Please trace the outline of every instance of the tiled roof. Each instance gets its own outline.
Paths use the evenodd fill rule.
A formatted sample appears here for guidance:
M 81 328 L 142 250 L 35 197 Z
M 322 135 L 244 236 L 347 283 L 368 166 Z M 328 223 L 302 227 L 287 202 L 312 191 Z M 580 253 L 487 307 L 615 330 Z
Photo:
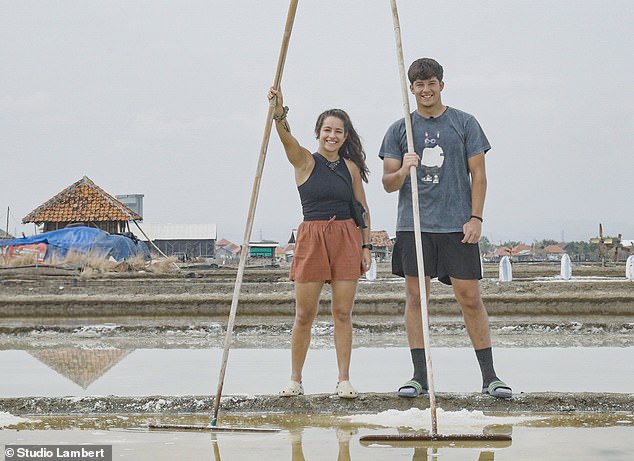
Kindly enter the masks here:
M 545 252 L 548 254 L 562 254 L 566 252 L 560 247 L 561 246 L 556 245 L 549 245 L 545 248 Z
M 216 243 L 216 247 L 223 248 L 235 255 L 239 254 L 240 252 L 240 245 L 237 245 L 223 238 L 223 239 L 217 241 Z
M 96 222 L 142 220 L 141 216 L 136 213 L 99 187 L 85 175 L 81 180 L 68 187 L 53 197 L 23 218 L 22 223 L 63 222 Z
M 518 253 L 529 250 L 531 250 L 531 248 L 530 246 L 526 244 L 521 243 L 514 247 L 513 247 L 512 251 L 517 254 Z
M 371 243 L 376 247 L 382 247 L 391 248 L 393 247 L 393 243 L 389 237 L 387 231 L 383 230 L 378 231 L 371 231 Z
M 530 246 L 524 244 L 520 244 L 512 248 L 506 247 L 498 247 L 495 251 L 495 255 L 500 256 L 523 256 L 530 255 L 532 251 Z

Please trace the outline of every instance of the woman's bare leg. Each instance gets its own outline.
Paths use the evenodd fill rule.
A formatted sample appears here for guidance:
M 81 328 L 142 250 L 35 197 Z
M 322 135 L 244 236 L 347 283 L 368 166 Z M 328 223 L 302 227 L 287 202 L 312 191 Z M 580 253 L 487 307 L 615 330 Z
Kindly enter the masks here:
M 311 339 L 311 331 L 313 322 L 318 312 L 319 300 L 320 294 L 323 286 L 323 282 L 296 282 L 295 286 L 296 308 L 291 340 L 291 380 L 298 382 L 302 382 L 302 372 Z

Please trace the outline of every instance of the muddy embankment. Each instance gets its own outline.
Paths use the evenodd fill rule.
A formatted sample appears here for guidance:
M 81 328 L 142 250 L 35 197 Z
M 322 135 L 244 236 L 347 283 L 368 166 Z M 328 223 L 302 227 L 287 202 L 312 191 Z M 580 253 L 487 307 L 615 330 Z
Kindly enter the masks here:
M 0 313 L 4 318 L 105 317 L 133 316 L 148 317 L 226 317 L 229 312 L 235 285 L 236 268 L 213 269 L 191 266 L 169 274 L 123 273 L 93 274 L 86 277 L 79 271 L 43 267 L 0 269 Z M 573 265 L 573 279 L 568 281 L 560 280 L 558 264 L 515 264 L 512 282 L 498 282 L 496 265 L 486 265 L 481 287 L 484 300 L 490 316 L 634 316 L 634 283 L 625 279 L 625 266 Z M 294 305 L 293 284 L 288 281 L 288 268 L 247 268 L 240 291 L 239 306 L 240 316 L 271 316 L 292 314 Z M 404 308 L 403 280 L 391 275 L 387 263 L 379 266 L 378 279 L 372 282 L 361 280 L 355 304 L 355 315 L 401 316 Z M 453 316 L 461 314 L 449 287 L 433 281 L 431 291 L 430 314 Z M 329 286 L 325 286 L 320 313 L 327 314 L 329 310 Z
M 38 342 L 53 346 L 57 340 L 80 344 L 98 338 L 102 347 L 161 347 L 160 342 L 166 334 L 187 346 L 222 347 L 236 279 L 236 268 L 213 269 L 193 266 L 168 274 L 114 273 L 86 276 L 78 271 L 42 267 L 0 270 L 0 330 L 4 343 L 20 348 L 29 347 L 33 333 L 42 336 Z M 625 279 L 623 265 L 604 267 L 597 265 L 574 266 L 572 281 L 560 280 L 558 264 L 515 264 L 513 282 L 498 282 L 496 265 L 486 265 L 481 287 L 496 344 L 511 347 L 528 347 L 540 345 L 547 347 L 622 347 L 634 344 L 634 283 Z M 247 268 L 242 282 L 235 326 L 236 344 L 243 347 L 279 347 L 280 338 L 287 339 L 292 326 L 294 310 L 293 284 L 288 280 L 288 268 Z M 356 341 L 361 346 L 374 344 L 378 335 L 399 346 L 403 340 L 404 283 L 402 279 L 392 276 L 388 264 L 379 265 L 378 279 L 372 282 L 361 280 L 353 314 Z M 429 307 L 435 344 L 450 347 L 464 346 L 468 341 L 460 310 L 449 287 L 433 281 Z M 315 341 L 331 336 L 330 287 L 326 285 L 323 293 Z
M 93 397 L 58 397 L 0 398 L 0 410 L 16 415 L 47 415 L 154 414 L 176 415 L 181 414 L 209 414 L 213 405 L 213 396 L 171 396 L 137 397 L 97 396 Z M 515 395 L 512 399 L 498 399 L 479 394 L 447 393 L 436 393 L 437 405 L 446 411 L 457 411 L 467 408 L 496 413 L 516 414 L 524 412 L 545 413 L 562 413 L 595 412 L 601 413 L 630 412 L 634 409 L 634 394 L 598 393 L 523 393 Z M 223 412 L 236 413 L 331 414 L 375 413 L 392 409 L 404 411 L 412 408 L 429 409 L 429 400 L 426 396 L 415 399 L 401 399 L 394 393 L 362 393 L 355 400 L 341 399 L 329 394 L 317 394 L 288 398 L 269 395 L 249 396 L 231 395 L 222 398 L 220 408 Z

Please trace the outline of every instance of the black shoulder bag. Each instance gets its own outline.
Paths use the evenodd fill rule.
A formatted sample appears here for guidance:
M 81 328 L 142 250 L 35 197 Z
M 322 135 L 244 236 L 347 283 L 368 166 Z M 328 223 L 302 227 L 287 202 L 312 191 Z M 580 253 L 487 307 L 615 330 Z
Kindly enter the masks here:
M 339 172 L 338 167 L 341 162 L 345 162 L 345 158 L 341 157 L 339 162 L 328 162 L 321 154 L 317 154 L 317 158 L 318 156 L 334 174 L 340 178 L 349 186 L 350 196 L 349 206 L 351 215 L 355 222 L 358 228 L 362 229 L 367 228 L 365 221 L 366 210 L 362 204 L 355 198 L 351 180 L 349 181 L 347 177 Z

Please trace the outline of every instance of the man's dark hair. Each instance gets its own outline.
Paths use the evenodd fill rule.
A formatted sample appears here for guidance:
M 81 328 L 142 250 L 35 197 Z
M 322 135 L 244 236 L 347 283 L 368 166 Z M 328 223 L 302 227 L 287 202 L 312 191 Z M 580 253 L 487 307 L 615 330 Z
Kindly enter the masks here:
M 408 79 L 412 84 L 417 80 L 426 80 L 435 77 L 441 82 L 443 79 L 443 68 L 436 60 L 429 58 L 421 58 L 414 61 L 410 66 L 408 72 Z

